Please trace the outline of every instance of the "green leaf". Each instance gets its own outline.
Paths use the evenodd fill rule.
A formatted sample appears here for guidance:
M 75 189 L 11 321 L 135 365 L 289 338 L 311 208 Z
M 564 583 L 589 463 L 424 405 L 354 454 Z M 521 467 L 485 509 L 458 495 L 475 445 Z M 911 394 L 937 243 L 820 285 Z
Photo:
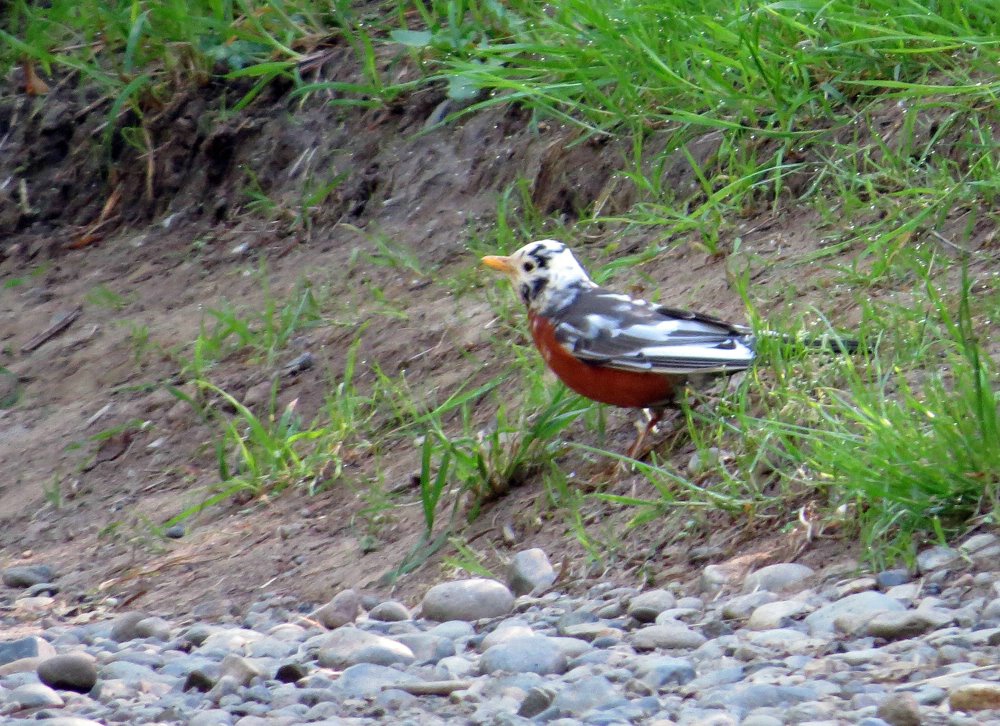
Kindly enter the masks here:
M 394 41 L 406 46 L 411 47 L 421 48 L 429 46 L 433 36 L 430 31 L 417 31 L 398 29 L 390 32 L 390 38 Z
M 448 90 L 447 94 L 450 99 L 458 101 L 464 101 L 473 99 L 479 94 L 480 88 L 478 84 L 473 80 L 471 76 L 464 74 L 456 74 L 448 77 Z

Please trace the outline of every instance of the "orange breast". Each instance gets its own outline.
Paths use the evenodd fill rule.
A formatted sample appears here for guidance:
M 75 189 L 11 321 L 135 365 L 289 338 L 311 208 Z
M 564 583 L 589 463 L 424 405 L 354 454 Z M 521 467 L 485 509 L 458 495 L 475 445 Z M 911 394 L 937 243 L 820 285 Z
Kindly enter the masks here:
M 556 340 L 554 326 L 543 317 L 529 314 L 530 329 L 535 343 L 549 367 L 569 388 L 582 395 L 599 402 L 622 407 L 641 408 L 663 405 L 673 400 L 676 389 L 682 385 L 681 377 L 662 374 L 619 370 L 581 361 Z

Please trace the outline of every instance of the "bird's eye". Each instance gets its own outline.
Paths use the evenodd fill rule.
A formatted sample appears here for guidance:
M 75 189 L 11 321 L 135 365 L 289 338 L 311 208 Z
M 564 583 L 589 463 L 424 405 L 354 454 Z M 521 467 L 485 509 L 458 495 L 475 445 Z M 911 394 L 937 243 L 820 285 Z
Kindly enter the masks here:
M 529 272 L 534 271 L 535 267 L 534 263 L 530 262 L 525 262 L 523 265 L 523 269 L 525 272 Z

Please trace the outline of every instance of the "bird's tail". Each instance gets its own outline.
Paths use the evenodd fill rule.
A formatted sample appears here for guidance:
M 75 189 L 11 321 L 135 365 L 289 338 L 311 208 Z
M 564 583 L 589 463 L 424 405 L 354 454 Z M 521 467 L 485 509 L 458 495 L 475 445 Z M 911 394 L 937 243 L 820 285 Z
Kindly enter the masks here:
M 853 354 L 862 349 L 862 345 L 857 339 L 844 337 L 833 334 L 826 334 L 818 337 L 808 337 L 801 340 L 802 344 L 809 348 L 819 350 L 842 354 Z
M 808 349 L 847 355 L 855 353 L 861 350 L 869 350 L 856 338 L 844 337 L 832 332 L 817 336 L 810 336 L 805 334 L 795 335 L 768 331 L 757 335 L 758 339 L 763 338 L 793 346 L 801 346 Z

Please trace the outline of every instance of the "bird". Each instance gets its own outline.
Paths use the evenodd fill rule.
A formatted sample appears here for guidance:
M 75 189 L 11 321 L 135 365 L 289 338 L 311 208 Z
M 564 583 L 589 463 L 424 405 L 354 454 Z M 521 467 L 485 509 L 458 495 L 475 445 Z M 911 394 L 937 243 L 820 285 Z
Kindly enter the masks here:
M 531 338 L 548 367 L 568 388 L 589 399 L 619 407 L 645 410 L 648 422 L 626 454 L 633 459 L 668 409 L 680 407 L 686 388 L 701 386 L 709 380 L 747 370 L 755 363 L 757 338 L 750 328 L 704 314 L 667 307 L 609 290 L 595 283 L 567 245 L 551 238 L 528 243 L 508 256 L 490 255 L 482 258 L 482 265 L 506 275 L 526 308 Z M 847 351 L 854 350 L 854 341 L 835 340 L 826 344 Z

